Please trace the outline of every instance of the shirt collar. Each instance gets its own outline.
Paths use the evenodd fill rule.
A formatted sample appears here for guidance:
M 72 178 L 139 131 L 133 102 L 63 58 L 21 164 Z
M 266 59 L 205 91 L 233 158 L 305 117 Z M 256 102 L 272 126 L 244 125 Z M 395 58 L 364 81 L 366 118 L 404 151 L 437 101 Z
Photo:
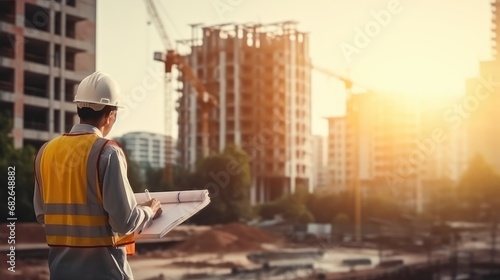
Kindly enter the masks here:
M 97 134 L 98 136 L 102 138 L 103 136 L 101 131 L 97 128 L 91 125 L 87 124 L 75 124 L 69 133 L 71 134 L 75 133 L 88 132 Z

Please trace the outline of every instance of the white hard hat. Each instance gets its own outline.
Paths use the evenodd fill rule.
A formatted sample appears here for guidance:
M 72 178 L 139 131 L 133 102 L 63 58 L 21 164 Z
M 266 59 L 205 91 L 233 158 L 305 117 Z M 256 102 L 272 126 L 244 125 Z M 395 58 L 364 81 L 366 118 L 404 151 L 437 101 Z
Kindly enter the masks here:
M 73 102 L 75 102 L 79 108 L 87 107 L 91 108 L 95 111 L 100 111 L 106 106 L 124 107 L 120 103 L 120 89 L 116 81 L 114 80 L 108 75 L 99 71 L 97 71 L 83 79 L 79 85 Z

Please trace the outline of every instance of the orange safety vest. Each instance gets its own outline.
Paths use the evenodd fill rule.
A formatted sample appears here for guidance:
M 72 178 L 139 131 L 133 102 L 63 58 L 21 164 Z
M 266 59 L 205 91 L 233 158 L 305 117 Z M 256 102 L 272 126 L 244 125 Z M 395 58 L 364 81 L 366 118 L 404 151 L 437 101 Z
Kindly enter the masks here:
M 48 246 L 83 247 L 125 246 L 128 255 L 133 255 L 135 251 L 135 241 L 134 234 L 124 236 L 113 232 L 108 221 L 109 217 L 103 206 L 102 187 L 99 181 L 99 160 L 101 153 L 110 140 L 104 139 L 93 133 L 85 133 L 81 134 L 64 134 L 44 144 L 37 154 L 35 162 L 35 175 L 43 202 L 46 239 Z

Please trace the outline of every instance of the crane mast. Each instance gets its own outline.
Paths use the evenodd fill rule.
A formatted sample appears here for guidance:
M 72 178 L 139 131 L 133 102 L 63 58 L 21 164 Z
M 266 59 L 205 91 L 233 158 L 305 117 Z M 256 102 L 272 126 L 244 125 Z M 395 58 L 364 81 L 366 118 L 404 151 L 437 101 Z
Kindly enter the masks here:
M 173 46 L 167 32 L 166 33 L 165 27 L 162 21 L 155 4 L 153 0 L 144 0 L 147 10 L 147 11 L 153 22 L 157 30 L 161 40 L 167 50 L 173 49 Z
M 167 51 L 166 55 L 162 55 L 161 53 L 154 53 L 154 59 L 165 63 L 165 67 L 166 81 L 165 88 L 169 90 L 165 93 L 166 107 L 166 126 L 167 134 L 171 134 L 172 110 L 172 95 L 170 85 L 173 65 L 177 66 L 178 71 L 185 77 L 185 80 L 195 88 L 196 100 L 201 107 L 202 117 L 201 128 L 202 140 L 202 156 L 207 157 L 210 152 L 209 137 L 210 133 L 209 118 L 210 109 L 214 106 L 218 106 L 218 102 L 216 98 L 207 92 L 204 85 L 196 76 L 187 61 L 179 54 L 175 51 L 168 35 L 162 22 L 155 4 L 153 0 L 144 0 L 149 14 L 153 21 Z
M 164 104 L 164 132 L 166 136 L 165 147 L 167 150 L 167 155 L 173 155 L 173 151 L 174 147 L 173 142 L 174 136 L 172 131 L 173 107 L 173 91 L 171 85 L 171 73 L 165 73 L 164 80 L 164 94 L 163 98 Z M 144 0 L 145 5 L 149 16 L 150 16 L 153 23 L 163 44 L 166 49 L 172 49 L 172 44 L 169 38 L 155 4 L 153 0 Z M 173 175 L 173 163 L 171 157 L 166 157 L 164 179 L 171 184 Z
M 359 168 L 359 136 L 358 113 L 359 113 L 353 104 L 352 99 L 352 88 L 354 83 L 351 79 L 327 69 L 311 64 L 310 67 L 315 70 L 323 74 L 337 79 L 343 82 L 346 89 L 346 119 L 354 130 L 355 137 L 354 138 L 355 143 L 351 146 L 355 148 L 352 152 L 355 158 L 351 167 L 354 175 L 351 185 L 354 197 L 354 214 L 355 226 L 354 233 L 356 241 L 361 242 L 362 237 L 361 220 L 361 203 L 362 205 L 361 196 L 361 192 Z M 360 85 L 357 82 L 356 85 Z M 367 87 L 361 86 L 367 89 Z

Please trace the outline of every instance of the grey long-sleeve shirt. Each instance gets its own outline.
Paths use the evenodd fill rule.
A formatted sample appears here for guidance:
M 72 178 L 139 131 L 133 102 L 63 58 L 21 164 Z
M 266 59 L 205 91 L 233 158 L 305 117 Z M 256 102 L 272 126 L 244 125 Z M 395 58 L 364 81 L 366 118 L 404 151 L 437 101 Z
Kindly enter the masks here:
M 100 156 L 99 169 L 99 179 L 103 186 L 103 205 L 109 216 L 109 224 L 115 232 L 123 234 L 131 234 L 143 228 L 152 218 L 153 212 L 150 207 L 137 205 L 134 194 L 127 177 L 127 168 L 125 156 L 121 148 L 111 145 L 107 145 Z M 51 247 L 49 251 L 49 267 L 51 275 L 51 280 L 66 280 L 70 279 L 81 280 L 87 279 L 98 280 L 133 279 L 132 271 L 128 263 L 125 247 L 108 247 L 86 248 Z M 35 179 L 34 200 L 35 215 L 39 223 L 44 224 L 43 201 Z M 102 138 L 102 133 L 94 126 L 83 124 L 76 124 L 69 133 L 93 132 Z

